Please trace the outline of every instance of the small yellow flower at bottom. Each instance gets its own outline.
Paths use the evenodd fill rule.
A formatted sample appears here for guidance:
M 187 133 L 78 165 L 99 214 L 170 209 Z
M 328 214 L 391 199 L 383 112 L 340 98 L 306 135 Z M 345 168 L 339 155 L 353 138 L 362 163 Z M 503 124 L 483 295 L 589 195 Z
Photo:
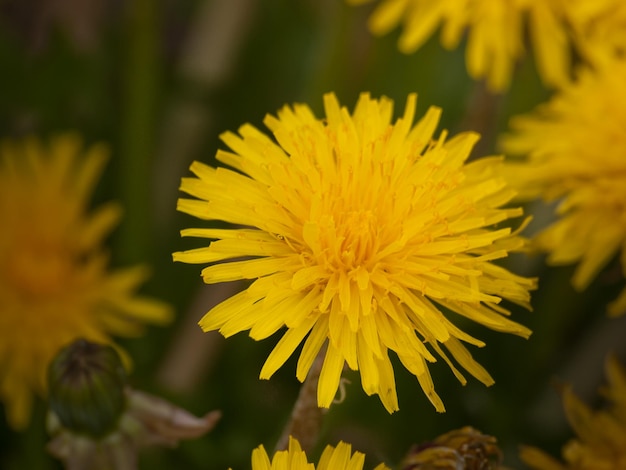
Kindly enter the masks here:
M 46 145 L 34 137 L 18 141 L 3 141 L 0 147 L 0 323 L 0 399 L 4 404 L 8 422 L 14 429 L 24 429 L 29 422 L 33 399 L 36 394 L 43 396 L 46 390 L 46 372 L 49 363 L 61 348 L 79 337 L 95 342 L 108 344 L 112 343 L 111 335 L 134 336 L 141 334 L 143 323 L 165 323 L 172 316 L 170 307 L 159 301 L 135 293 L 147 277 L 147 269 L 141 266 L 113 271 L 107 270 L 108 256 L 102 243 L 120 219 L 121 211 L 119 205 L 108 203 L 89 213 L 89 200 L 106 161 L 107 153 L 103 145 L 95 145 L 86 151 L 82 150 L 80 138 L 72 133 L 53 137 Z
M 255 449 L 252 454 L 252 470 L 362 470 L 365 459 L 365 455 L 359 452 L 352 453 L 350 444 L 341 442 L 335 447 L 329 445 L 324 449 L 317 466 L 308 462 L 306 454 L 302 449 L 298 441 L 290 436 L 288 450 L 280 451 L 276 452 L 271 461 L 265 449 L 262 445 Z M 387 466 L 381 463 L 373 470 L 390 470 Z
M 181 190 L 193 197 L 179 199 L 178 210 L 206 220 L 230 222 L 232 228 L 193 228 L 183 230 L 181 235 L 213 239 L 209 246 L 174 254 L 174 261 L 211 264 L 201 271 L 206 284 L 246 279 L 254 281 L 245 290 L 214 307 L 199 321 L 203 331 L 218 330 L 227 337 L 248 329 L 253 340 L 263 340 L 286 327 L 286 331 L 262 367 L 260 378 L 269 379 L 304 342 L 296 368 L 296 377 L 303 382 L 320 353 L 324 358 L 317 389 L 319 406 L 329 408 L 335 397 L 345 365 L 360 372 L 362 387 L 368 395 L 377 394 L 389 413 L 399 409 L 390 350 L 415 377 L 430 401 L 442 413 L 445 406 L 436 393 L 427 363 L 442 357 L 463 384 L 466 380 L 452 360 L 488 386 L 494 381 L 485 369 L 473 359 L 463 343 L 484 347 L 484 343 L 461 330 L 452 321 L 457 314 L 497 331 L 528 337 L 531 331 L 508 318 L 510 312 L 501 303 L 504 299 L 527 308 L 535 280 L 518 276 L 492 262 L 522 248 L 525 242 L 504 222 L 522 214 L 521 209 L 503 207 L 515 194 L 498 175 L 501 159 L 496 156 L 465 163 L 479 135 L 467 132 L 447 140 L 446 132 L 433 139 L 441 111 L 433 107 L 414 125 L 417 95 L 410 95 L 403 116 L 393 124 L 393 102 L 385 97 L 377 101 L 363 92 L 352 115 L 329 93 L 324 98 L 326 119 L 317 119 L 307 105 L 287 106 L 265 120 L 276 141 L 247 123 L 239 129 L 240 136 L 228 132 L 220 136 L 233 152 L 218 151 L 217 159 L 235 169 L 213 168 L 195 161 L 191 168 L 196 178 L 183 178 Z

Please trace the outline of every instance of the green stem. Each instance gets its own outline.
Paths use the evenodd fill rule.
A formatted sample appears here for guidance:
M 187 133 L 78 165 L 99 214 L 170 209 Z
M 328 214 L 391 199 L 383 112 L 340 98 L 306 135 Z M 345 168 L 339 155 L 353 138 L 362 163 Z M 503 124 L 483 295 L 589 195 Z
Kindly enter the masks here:
M 158 88 L 160 72 L 158 46 L 159 3 L 152 0 L 132 0 L 129 4 L 126 41 L 127 49 L 125 66 L 126 70 L 123 94 L 123 114 L 121 127 L 119 164 L 120 168 L 120 182 L 125 212 L 123 224 L 120 228 L 120 236 L 118 256 L 124 262 L 144 261 L 149 258 L 152 246 L 151 239 L 152 222 L 151 201 L 151 165 L 155 142 Z
M 287 450 L 290 436 L 298 440 L 302 449 L 306 452 L 312 450 L 317 442 L 322 425 L 323 418 L 328 410 L 323 408 L 318 407 L 317 396 L 317 390 L 319 379 L 325 356 L 326 348 L 324 347 L 317 356 L 301 388 L 297 399 L 292 410 L 291 416 L 276 446 L 276 450 Z

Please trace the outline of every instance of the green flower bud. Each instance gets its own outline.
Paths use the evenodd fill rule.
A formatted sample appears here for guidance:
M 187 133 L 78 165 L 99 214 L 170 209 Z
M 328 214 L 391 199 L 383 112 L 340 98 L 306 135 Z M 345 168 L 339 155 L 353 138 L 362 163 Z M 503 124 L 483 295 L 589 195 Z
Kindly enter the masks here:
M 112 346 L 98 344 L 79 339 L 60 351 L 50 365 L 48 371 L 49 405 L 53 413 L 57 416 L 63 427 L 73 432 L 87 435 L 93 438 L 101 438 L 116 428 L 119 419 L 125 408 L 125 392 L 126 374 L 119 356 Z

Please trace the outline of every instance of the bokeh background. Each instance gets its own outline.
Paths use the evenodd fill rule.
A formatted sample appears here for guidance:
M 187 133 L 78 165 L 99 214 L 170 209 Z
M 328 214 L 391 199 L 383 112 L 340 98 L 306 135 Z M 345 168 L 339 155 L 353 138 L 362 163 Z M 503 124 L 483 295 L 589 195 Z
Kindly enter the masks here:
M 436 36 L 415 54 L 405 56 L 395 48 L 400 30 L 381 38 L 372 37 L 365 25 L 371 6 L 351 7 L 339 0 L 0 0 L 0 132 L 3 139 L 33 134 L 44 137 L 68 130 L 80 132 L 86 143 L 107 142 L 112 156 L 94 197 L 94 204 L 114 199 L 124 204 L 124 221 L 109 240 L 113 267 L 146 262 L 154 273 L 143 291 L 173 304 L 177 319 L 167 328 L 150 327 L 144 336 L 120 341 L 133 357 L 132 386 L 164 397 L 198 415 L 213 409 L 223 410 L 222 420 L 210 434 L 169 449 L 147 449 L 141 453 L 140 468 L 249 469 L 251 449 L 262 443 L 271 451 L 281 433 L 299 389 L 293 357 L 270 381 L 258 381 L 260 368 L 279 337 L 256 343 L 243 334 L 225 340 L 216 333 L 202 334 L 196 323 L 213 304 L 242 288 L 241 284 L 206 286 L 201 283 L 199 267 L 172 263 L 171 252 L 199 246 L 197 241 L 180 239 L 179 229 L 201 223 L 175 211 L 179 183 L 193 159 L 213 164 L 220 133 L 249 122 L 261 128 L 264 115 L 294 102 L 306 102 L 322 117 L 322 94 L 333 90 L 350 109 L 361 91 L 392 97 L 401 113 L 408 93 L 418 92 L 418 115 L 432 105 L 443 107 L 441 127 L 450 133 L 476 129 L 483 136 L 474 153 L 475 157 L 497 153 L 497 139 L 513 115 L 529 111 L 551 95 L 538 80 L 531 58 L 519 64 L 511 90 L 496 97 L 466 75 L 463 44 L 455 52 L 442 49 Z M 448 413 L 439 414 L 431 407 L 413 376 L 400 367 L 396 367 L 400 411 L 390 416 L 376 398 L 364 395 L 357 374 L 348 373 L 347 397 L 327 413 L 318 450 L 341 439 L 367 454 L 368 468 L 381 461 L 396 465 L 412 444 L 428 440 L 448 430 L 470 425 L 498 438 L 509 466 L 521 469 L 516 447 L 523 443 L 540 446 L 556 455 L 570 435 L 558 395 L 559 384 L 569 383 L 586 403 L 597 404 L 597 388 L 604 380 L 603 363 L 609 351 L 626 358 L 626 319 L 608 319 L 605 314 L 606 302 L 615 297 L 623 282 L 616 261 L 582 294 L 570 287 L 571 268 L 547 268 L 542 258 L 515 255 L 505 261 L 514 272 L 540 277 L 539 290 L 533 294 L 533 313 L 514 309 L 514 319 L 535 331 L 529 340 L 495 333 L 469 323 L 462 328 L 488 343 L 474 355 L 491 372 L 497 383 L 488 389 L 474 379 L 462 387 L 443 362 L 430 368 Z M 29 429 L 15 434 L 0 418 L 0 469 L 54 469 L 62 467 L 46 453 L 45 403 L 40 401 Z M 548 223 L 552 208 L 536 203 L 526 209 L 535 218 L 525 233 L 529 234 Z

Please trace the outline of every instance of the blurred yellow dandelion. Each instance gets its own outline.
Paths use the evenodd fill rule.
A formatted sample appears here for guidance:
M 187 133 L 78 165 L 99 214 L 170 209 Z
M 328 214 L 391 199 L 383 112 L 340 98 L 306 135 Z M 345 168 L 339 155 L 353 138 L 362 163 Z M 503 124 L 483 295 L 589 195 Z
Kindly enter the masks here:
M 533 469 L 538 470 L 614 470 L 626 468 L 626 373 L 614 357 L 610 357 L 606 364 L 606 370 L 609 381 L 609 386 L 604 392 L 605 397 L 610 401 L 610 407 L 605 410 L 593 411 L 576 397 L 569 386 L 563 390 L 563 405 L 569 422 L 577 436 L 565 445 L 562 452 L 564 464 L 537 448 L 528 446 L 523 447 L 520 454 L 523 461 Z
M 497 92 L 507 90 L 516 64 L 525 54 L 525 35 L 528 34 L 539 74 L 545 84 L 551 87 L 560 87 L 569 82 L 572 65 L 572 52 L 575 48 L 586 59 L 596 61 L 626 53 L 626 8 L 623 0 L 601 0 L 592 2 L 584 0 L 349 0 L 353 5 L 378 1 L 369 21 L 369 28 L 374 34 L 384 35 L 401 23 L 404 27 L 397 46 L 403 53 L 413 53 L 440 29 L 441 45 L 447 49 L 455 49 L 467 34 L 465 54 L 468 74 L 475 79 L 485 79 L 490 89 Z
M 572 282 L 577 289 L 584 290 L 607 263 L 621 250 L 622 268 L 626 274 L 626 134 L 623 123 L 626 118 L 626 60 L 613 61 L 601 67 L 582 70 L 578 79 L 532 113 L 514 118 L 511 122 L 511 132 L 501 140 L 503 149 L 513 155 L 526 155 L 524 162 L 512 162 L 507 166 L 511 184 L 517 186 L 523 198 L 529 199 L 539 196 L 549 201 L 561 200 L 557 210 L 558 219 L 533 240 L 538 248 L 549 253 L 548 262 L 554 264 L 578 264 Z M 609 312 L 614 315 L 626 312 L 626 288 L 609 307 Z
M 79 137 L 67 134 L 53 138 L 48 146 L 33 138 L 18 142 L 3 142 L 0 148 L 0 219 L 3 225 L 0 235 L 0 398 L 5 403 L 8 422 L 16 429 L 22 429 L 28 424 L 34 394 L 44 394 L 48 364 L 61 347 L 80 337 L 96 342 L 111 343 L 110 334 L 126 336 L 139 334 L 143 322 L 165 322 L 171 313 L 167 306 L 155 300 L 135 295 L 135 291 L 146 278 L 146 269 L 138 267 L 112 272 L 107 271 L 107 256 L 100 245 L 120 218 L 120 208 L 108 203 L 91 213 L 87 212 L 89 199 L 106 159 L 106 152 L 102 146 L 94 146 L 82 155 Z
M 324 96 L 326 119 L 317 119 L 307 105 L 288 106 L 264 120 L 276 141 L 247 123 L 239 129 L 239 136 L 227 131 L 220 137 L 233 152 L 218 151 L 216 159 L 236 170 L 193 163 L 191 169 L 197 177 L 183 178 L 181 190 L 194 198 L 180 198 L 177 209 L 205 220 L 219 220 L 241 226 L 229 229 L 197 228 L 184 229 L 181 235 L 217 239 L 208 246 L 174 254 L 174 261 L 212 264 L 201 271 L 204 281 L 214 283 L 245 279 L 255 280 L 247 289 L 211 309 L 199 323 L 204 330 L 218 330 L 227 337 L 247 329 L 254 340 L 265 339 L 286 326 L 287 330 L 261 369 L 260 378 L 269 379 L 304 341 L 295 375 L 303 382 L 317 354 L 327 345 L 318 386 L 318 405 L 329 408 L 337 391 L 344 365 L 359 372 L 365 393 L 378 395 L 389 412 L 399 409 L 389 350 L 395 352 L 404 366 L 415 375 L 436 410 L 445 411 L 436 392 L 426 363 L 436 361 L 434 353 L 445 359 L 461 382 L 466 382 L 447 354 L 486 385 L 494 381 L 472 357 L 462 342 L 480 346 L 485 344 L 455 327 L 450 311 L 496 330 L 528 337 L 530 330 L 508 319 L 509 311 L 499 304 L 503 298 L 529 308 L 529 293 L 536 281 L 515 275 L 491 262 L 522 246 L 524 241 L 508 228 L 495 225 L 522 214 L 521 209 L 500 208 L 515 195 L 496 174 L 501 161 L 497 156 L 464 164 L 479 135 L 467 132 L 447 140 L 446 132 L 432 140 L 441 110 L 433 107 L 413 126 L 417 95 L 410 95 L 403 116 L 392 124 L 393 102 L 386 98 L 376 100 L 363 93 L 352 115 L 330 93 Z
M 308 463 L 305 452 L 302 450 L 298 441 L 292 437 L 289 438 L 289 446 L 287 450 L 276 452 L 271 461 L 266 451 L 262 445 L 255 449 L 252 454 L 252 470 L 281 470 L 285 469 L 294 470 L 325 470 L 362 470 L 365 460 L 365 455 L 359 452 L 352 453 L 351 449 L 351 445 L 341 441 L 336 447 L 330 446 L 326 447 L 321 456 L 317 467 L 312 463 Z M 384 464 L 380 464 L 373 470 L 390 470 Z
M 575 40 L 576 48 L 582 57 L 591 64 L 598 64 L 618 58 L 626 56 L 626 3 L 621 0 L 598 0 L 594 1 L 580 0 L 571 0 L 568 9 L 572 34 Z

